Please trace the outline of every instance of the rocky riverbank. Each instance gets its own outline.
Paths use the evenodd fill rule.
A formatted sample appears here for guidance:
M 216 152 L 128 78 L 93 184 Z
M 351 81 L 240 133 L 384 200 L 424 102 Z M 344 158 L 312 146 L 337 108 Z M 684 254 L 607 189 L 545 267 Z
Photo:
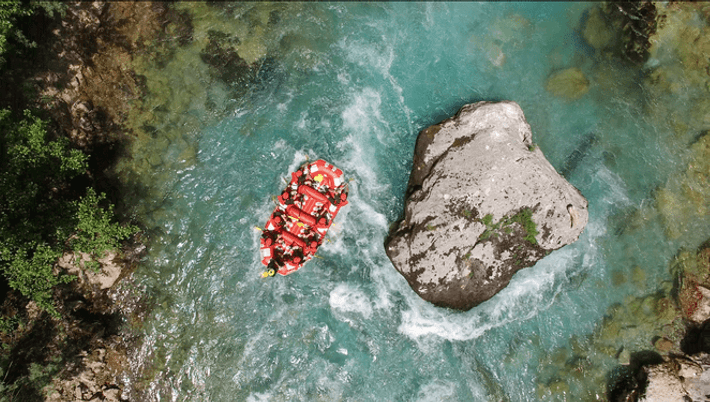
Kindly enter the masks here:
M 677 3 L 645 2 L 639 5 L 638 10 L 646 10 L 630 25 L 642 27 L 626 32 L 634 31 L 626 46 L 635 41 L 645 42 L 643 57 L 636 60 L 643 63 L 646 71 L 644 86 L 653 96 L 660 100 L 676 97 L 680 88 L 696 88 L 686 94 L 686 104 L 693 107 L 672 111 L 670 124 L 675 140 L 688 143 L 686 154 L 687 166 L 655 192 L 655 211 L 650 207 L 638 212 L 647 219 L 658 213 L 668 239 L 686 239 L 691 243 L 707 237 L 708 206 L 710 202 L 710 127 L 708 95 L 710 91 L 710 75 L 708 54 L 710 47 L 710 7 L 703 3 Z M 632 361 L 628 370 L 634 380 L 619 395 L 630 401 L 637 394 L 640 400 L 686 400 L 699 401 L 706 400 L 710 389 L 710 367 L 707 354 L 710 350 L 708 325 L 710 318 L 710 241 L 706 241 L 696 250 L 681 249 L 669 269 L 673 282 L 665 286 L 669 300 L 667 311 L 658 317 L 658 328 L 664 331 L 654 336 L 652 344 L 661 359 L 634 366 Z M 649 115 L 659 117 L 669 115 L 666 102 L 660 101 L 647 105 Z M 635 353 L 645 350 L 638 347 Z
M 636 299 L 627 307 L 619 306 L 609 320 L 624 323 L 624 327 L 604 326 L 601 331 L 605 338 L 597 338 L 609 347 L 620 347 L 618 355 L 620 365 L 613 373 L 609 391 L 609 399 L 613 401 L 633 401 L 637 400 L 658 401 L 704 401 L 710 392 L 710 316 L 710 239 L 696 251 L 684 250 L 679 253 L 670 269 L 674 282 L 666 284 L 666 297 L 658 294 Z M 646 344 L 624 345 L 623 339 L 646 340 Z M 638 320 L 638 316 L 651 316 L 646 320 Z
M 110 201 L 120 207 L 125 186 L 113 176 L 111 169 L 132 139 L 133 134 L 125 125 L 133 101 L 145 94 L 140 78 L 131 68 L 131 59 L 162 33 L 166 24 L 180 18 L 163 3 L 73 2 L 68 4 L 64 16 L 53 18 L 40 14 L 31 34 L 39 44 L 29 60 L 8 56 L 10 92 L 3 95 L 3 102 L 17 109 L 31 108 L 39 111 L 52 126 L 52 132 L 68 137 L 74 145 L 89 154 L 88 185 L 108 194 Z M 18 294 L 11 291 L 2 306 L 4 315 L 19 327 L 3 336 L 3 343 L 8 346 L 2 357 L 8 372 L 3 373 L 3 384 L 13 400 L 36 401 L 128 400 L 123 391 L 125 380 L 139 374 L 129 372 L 128 350 L 135 340 L 129 331 L 141 323 L 147 313 L 143 292 L 134 286 L 130 275 L 145 252 L 144 238 L 137 236 L 122 250 L 116 250 L 100 260 L 101 266 L 97 271 L 84 266 L 82 256 L 65 254 L 55 267 L 55 272 L 63 271 L 78 277 L 73 282 L 58 287 L 53 295 L 58 316 L 52 316 Z
M 13 102 L 13 109 L 34 108 L 42 110 L 44 119 L 53 121 L 53 132 L 67 136 L 75 146 L 90 154 L 89 185 L 106 194 L 119 216 L 143 218 L 173 211 L 164 204 L 163 186 L 154 186 L 154 179 L 164 183 L 179 171 L 190 167 L 197 161 L 196 134 L 204 121 L 226 115 L 247 91 L 259 90 L 261 81 L 279 78 L 277 69 L 268 53 L 281 51 L 265 46 L 285 31 L 277 28 L 285 25 L 300 26 L 299 11 L 305 6 L 295 3 L 221 3 L 103 2 L 68 2 L 66 13 L 60 19 L 41 16 L 42 22 L 32 25 L 38 45 L 31 59 L 13 59 L 13 94 L 0 94 Z M 132 366 L 127 364 L 129 353 L 138 349 L 131 338 L 131 330 L 142 322 L 148 308 L 141 288 L 134 291 L 129 268 L 122 263 L 105 265 L 103 273 L 96 275 L 70 267 L 61 268 L 80 273 L 82 278 L 65 287 L 55 296 L 62 319 L 58 321 L 37 311 L 20 298 L 7 306 L 19 306 L 17 318 L 30 324 L 15 333 L 14 345 L 21 357 L 10 356 L 13 372 L 7 380 L 24 379 L 25 400 L 41 400 L 45 394 L 57 400 L 141 399 L 141 388 L 151 382 L 165 360 L 148 358 Z M 285 46 L 292 68 L 307 68 L 317 61 L 299 47 Z M 152 221 L 142 221 L 145 231 L 159 241 L 160 234 Z M 301 43 L 301 33 L 289 33 L 282 43 Z M 309 34 L 305 36 L 321 40 L 323 36 Z M 21 370 L 15 362 L 18 358 L 24 362 Z M 42 338 L 36 345 L 28 339 Z M 34 95 L 25 97 L 23 88 Z M 136 245 L 126 252 L 135 254 Z M 57 327 L 60 335 L 51 336 Z
M 709 376 L 706 353 L 710 352 L 706 341 L 710 306 L 708 301 L 710 265 L 708 243 L 710 188 L 709 105 L 710 75 L 707 70 L 710 9 L 706 3 L 661 2 L 645 1 L 625 4 L 609 2 L 593 7 L 582 19 L 578 30 L 597 58 L 615 60 L 639 72 L 634 85 L 645 93 L 639 100 L 654 99 L 642 102 L 645 113 L 654 124 L 668 128 L 662 143 L 683 155 L 681 168 L 666 181 L 650 192 L 649 201 L 613 217 L 620 242 L 629 233 L 652 229 L 663 233 L 668 243 L 690 245 L 680 249 L 669 265 L 667 280 L 657 283 L 648 282 L 644 265 L 630 264 L 612 275 L 610 288 L 631 281 L 637 284 L 638 292 L 608 310 L 604 319 L 589 336 L 572 339 L 567 347 L 554 349 L 542 363 L 545 367 L 539 379 L 538 394 L 539 399 L 563 399 L 573 391 L 592 400 L 630 401 L 643 400 L 704 400 Z M 554 95 L 573 100 L 585 92 L 587 86 L 600 86 L 613 90 L 609 83 L 628 79 L 594 65 L 584 73 L 552 74 L 547 89 Z

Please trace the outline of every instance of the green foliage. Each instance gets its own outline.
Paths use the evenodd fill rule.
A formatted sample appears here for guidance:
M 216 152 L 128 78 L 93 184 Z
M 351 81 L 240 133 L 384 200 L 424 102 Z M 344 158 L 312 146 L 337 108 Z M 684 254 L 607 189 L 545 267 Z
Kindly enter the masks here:
M 53 265 L 62 253 L 44 244 L 30 244 L 13 250 L 3 247 L 1 259 L 3 263 L 3 272 L 9 283 L 10 287 L 19 291 L 24 295 L 30 297 L 42 308 L 57 316 L 52 304 L 52 288 L 58 284 L 70 282 L 74 278 L 67 275 L 54 275 L 52 271 Z
M 517 223 L 522 226 L 526 234 L 524 239 L 534 245 L 538 243 L 535 238 L 538 233 L 536 224 L 532 219 L 532 210 L 529 208 L 524 208 L 511 217 L 504 217 L 496 223 L 493 223 L 493 216 L 488 214 L 482 218 L 481 222 L 486 226 L 486 230 L 479 236 L 479 240 L 485 240 L 496 234 L 498 230 L 502 229 L 507 234 L 512 233 L 512 228 L 510 227 L 513 223 Z
M 8 334 L 15 330 L 15 329 L 19 323 L 19 319 L 15 316 L 16 317 L 8 317 L 0 316 L 0 333 L 7 334 Z
M 518 223 L 523 227 L 526 233 L 525 240 L 534 245 L 538 243 L 535 238 L 538 233 L 536 224 L 532 219 L 532 209 L 526 208 L 518 212 L 517 214 L 510 218 L 510 221 Z
M 0 246 L 0 269 L 11 287 L 34 300 L 39 306 L 55 314 L 51 304 L 51 291 L 54 286 L 71 278 L 56 277 L 52 272 L 52 265 L 63 252 L 57 235 L 66 236 L 71 232 L 71 222 L 66 215 L 64 202 L 55 195 L 59 188 L 65 187 L 67 182 L 86 170 L 86 156 L 78 150 L 70 150 L 67 139 L 48 140 L 45 122 L 25 111 L 25 119 L 19 122 L 13 121 L 8 110 L 0 110 L 0 132 L 2 136 L 2 162 L 0 174 L 0 235 L 3 240 Z
M 38 118 L 31 115 L 30 111 L 25 111 L 25 119 L 18 123 L 11 120 L 9 111 L 3 109 L 0 113 L 0 131 L 3 135 L 3 154 L 2 172 L 0 172 L 0 188 L 4 189 L 1 195 L 3 202 L 0 211 L 0 221 L 9 220 L 16 225 L 15 229 L 22 229 L 22 236 L 27 238 L 40 231 L 35 225 L 40 223 L 27 218 L 33 214 L 45 214 L 52 211 L 57 205 L 58 200 L 52 195 L 71 179 L 85 172 L 87 166 L 86 157 L 81 151 L 70 149 L 68 140 L 64 137 L 49 142 L 46 131 L 46 124 Z
M 89 188 L 85 197 L 75 203 L 77 224 L 75 233 L 70 240 L 71 248 L 75 251 L 86 253 L 92 256 L 93 260 L 89 262 L 88 266 L 95 268 L 99 267 L 95 259 L 103 258 L 106 252 L 118 248 L 121 242 L 137 232 L 138 228 L 132 225 L 122 226 L 115 222 L 112 205 L 105 209 L 98 204 L 106 198 L 104 194 L 97 195 L 93 189 Z
M 486 226 L 486 230 L 479 236 L 479 240 L 485 240 L 491 237 L 499 227 L 499 223 L 493 224 L 493 216 L 490 214 L 488 214 L 483 217 L 481 221 Z
M 42 308 L 56 316 L 56 312 L 52 306 L 52 290 L 57 284 L 69 282 L 73 277 L 54 274 L 53 265 L 66 249 L 89 253 L 93 257 L 101 257 L 107 249 L 118 247 L 119 242 L 135 231 L 134 227 L 122 227 L 114 222 L 112 206 L 105 210 L 98 204 L 105 196 L 97 196 L 93 189 L 88 189 L 85 197 L 79 201 L 69 201 L 69 184 L 72 179 L 86 173 L 87 156 L 80 151 L 70 148 L 68 140 L 61 138 L 49 140 L 45 123 L 27 111 L 22 121 L 14 122 L 7 110 L 0 110 L 0 189 L 0 265 L 0 271 L 7 279 L 10 286 L 33 300 Z M 92 260 L 95 268 L 99 264 Z
M 488 227 L 492 225 L 492 221 L 493 217 L 491 214 L 488 214 L 483 217 L 482 222 Z
M 0 66 L 4 61 L 1 56 L 7 51 L 7 42 L 8 38 L 15 38 L 21 43 L 27 43 L 27 40 L 22 33 L 16 26 L 16 21 L 18 17 L 31 15 L 32 11 L 30 6 L 18 0 L 13 1 L 4 1 L 0 2 Z
M 11 50 L 11 42 L 15 42 L 21 46 L 31 48 L 37 45 L 28 39 L 18 26 L 19 19 L 33 15 L 39 8 L 51 17 L 56 13 L 64 15 L 67 5 L 61 2 L 41 1 L 26 2 L 18 0 L 2 0 L 0 3 L 0 68 L 5 63 L 4 54 Z
M 23 400 L 35 400 L 38 395 L 42 395 L 47 388 L 51 387 L 52 378 L 59 372 L 61 359 L 55 358 L 45 365 L 35 363 L 29 364 L 29 371 L 28 375 L 22 376 L 12 383 L 8 384 L 4 383 L 5 373 L 13 367 L 9 367 L 5 370 L 0 366 L 0 402 L 7 402 Z

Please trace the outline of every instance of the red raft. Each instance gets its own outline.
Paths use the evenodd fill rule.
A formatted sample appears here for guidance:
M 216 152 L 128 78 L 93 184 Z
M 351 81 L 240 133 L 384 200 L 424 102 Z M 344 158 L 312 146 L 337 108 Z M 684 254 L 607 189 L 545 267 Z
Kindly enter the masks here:
M 262 263 L 268 267 L 263 277 L 273 276 L 277 273 L 287 275 L 297 270 L 314 257 L 315 252 L 324 240 L 327 232 L 340 209 L 347 204 L 348 185 L 344 180 L 342 171 L 320 159 L 314 162 L 302 164 L 297 171 L 291 173 L 291 181 L 277 199 L 277 206 L 269 218 L 262 233 L 260 251 Z

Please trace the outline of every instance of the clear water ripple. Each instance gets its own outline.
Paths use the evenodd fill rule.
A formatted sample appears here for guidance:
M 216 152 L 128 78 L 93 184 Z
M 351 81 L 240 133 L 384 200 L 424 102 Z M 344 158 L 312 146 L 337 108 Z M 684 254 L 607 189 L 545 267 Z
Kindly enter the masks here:
M 628 88 L 622 78 L 610 89 L 592 81 L 589 93 L 574 103 L 555 98 L 543 88 L 551 71 L 576 65 L 592 77 L 601 66 L 625 78 L 619 66 L 602 66 L 579 36 L 576 23 L 592 4 L 574 3 L 355 3 L 306 5 L 302 28 L 321 34 L 291 48 L 271 43 L 277 67 L 261 72 L 263 80 L 241 99 L 228 104 L 238 106 L 222 120 L 200 129 L 196 164 L 154 184 L 160 197 L 146 198 L 154 241 L 149 257 L 135 276 L 157 295 L 154 313 L 145 323 L 143 343 L 133 358 L 150 369 L 155 378 L 145 387 L 152 401 L 406 401 L 537 400 L 542 362 L 549 350 L 565 346 L 572 337 L 590 334 L 611 305 L 643 290 L 641 284 L 612 285 L 609 277 L 615 271 L 643 265 L 648 283 L 667 278 L 666 264 L 680 244 L 667 241 L 657 221 L 648 221 L 642 230 L 627 229 L 624 211 L 641 208 L 652 198 L 651 191 L 680 167 L 676 144 L 667 142 L 668 127 L 655 125 L 639 106 L 644 96 Z M 462 105 L 471 101 L 509 99 L 519 102 L 533 128 L 533 139 L 559 170 L 592 133 L 596 139 L 571 170 L 568 178 L 589 199 L 590 223 L 578 242 L 550 254 L 533 268 L 520 271 L 505 290 L 467 313 L 441 309 L 422 301 L 392 267 L 382 247 L 390 224 L 400 216 L 417 132 L 452 115 Z M 272 196 L 282 190 L 283 179 L 307 158 L 324 158 L 342 169 L 350 180 L 350 204 L 341 212 L 318 257 L 295 275 L 261 280 L 257 230 L 273 210 Z M 570 400 L 592 399 L 602 385 L 581 382 L 570 386 Z M 299 30 L 285 22 L 283 36 Z

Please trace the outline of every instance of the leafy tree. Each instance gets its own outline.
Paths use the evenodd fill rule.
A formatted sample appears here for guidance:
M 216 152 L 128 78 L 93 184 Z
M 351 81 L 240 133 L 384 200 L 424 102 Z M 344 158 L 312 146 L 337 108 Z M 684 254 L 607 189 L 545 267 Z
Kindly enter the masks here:
M 0 114 L 0 131 L 2 135 L 2 159 L 0 175 L 0 267 L 10 286 L 31 298 L 40 306 L 51 311 L 51 290 L 57 284 L 69 280 L 52 275 L 52 265 L 61 254 L 61 248 L 57 247 L 58 243 L 57 235 L 68 236 L 67 220 L 64 213 L 62 200 L 54 196 L 66 182 L 84 172 L 86 168 L 86 156 L 78 150 L 70 150 L 66 139 L 48 141 L 44 122 L 27 112 L 23 121 L 16 123 L 10 118 L 10 112 L 4 109 Z
M 107 250 L 114 250 L 120 247 L 120 241 L 126 239 L 136 232 L 137 228 L 131 225 L 125 226 L 118 225 L 115 221 L 113 213 L 113 206 L 109 205 L 105 210 L 99 205 L 105 198 L 104 194 L 97 195 L 92 188 L 88 188 L 86 196 L 79 201 L 74 203 L 76 224 L 74 233 L 70 240 L 72 250 L 89 254 L 93 259 L 86 264 L 90 267 L 99 268 L 96 259 L 103 258 Z
M 22 33 L 16 26 L 16 22 L 18 17 L 31 15 L 32 11 L 30 6 L 19 1 L 2 1 L 0 4 L 0 66 L 4 61 L 1 56 L 6 52 L 8 44 L 8 38 L 13 38 L 22 43 L 27 43 L 28 41 Z
M 70 281 L 72 276 L 53 274 L 53 265 L 65 250 L 86 252 L 92 256 L 91 266 L 99 267 L 95 259 L 102 257 L 107 250 L 117 248 L 120 242 L 136 232 L 137 228 L 130 226 L 122 226 L 115 222 L 112 205 L 105 209 L 99 205 L 106 196 L 102 194 L 97 196 L 92 188 L 86 189 L 86 196 L 77 201 L 71 199 L 70 181 L 87 172 L 87 157 L 83 152 L 70 148 L 68 140 L 64 137 L 49 140 L 45 122 L 26 111 L 24 120 L 17 122 L 13 121 L 8 110 L 0 110 L 0 207 L 0 271 L 6 278 L 10 286 L 33 300 L 42 308 L 56 315 L 51 298 L 52 289 L 58 284 Z
M 18 26 L 18 22 L 21 18 L 32 16 L 39 8 L 52 17 L 55 12 L 63 15 L 66 9 L 66 4 L 54 1 L 39 1 L 25 2 L 18 0 L 0 0 L 0 68 L 4 63 L 4 54 L 11 48 L 11 42 L 14 42 L 24 47 L 33 47 L 37 45 L 27 38 Z

